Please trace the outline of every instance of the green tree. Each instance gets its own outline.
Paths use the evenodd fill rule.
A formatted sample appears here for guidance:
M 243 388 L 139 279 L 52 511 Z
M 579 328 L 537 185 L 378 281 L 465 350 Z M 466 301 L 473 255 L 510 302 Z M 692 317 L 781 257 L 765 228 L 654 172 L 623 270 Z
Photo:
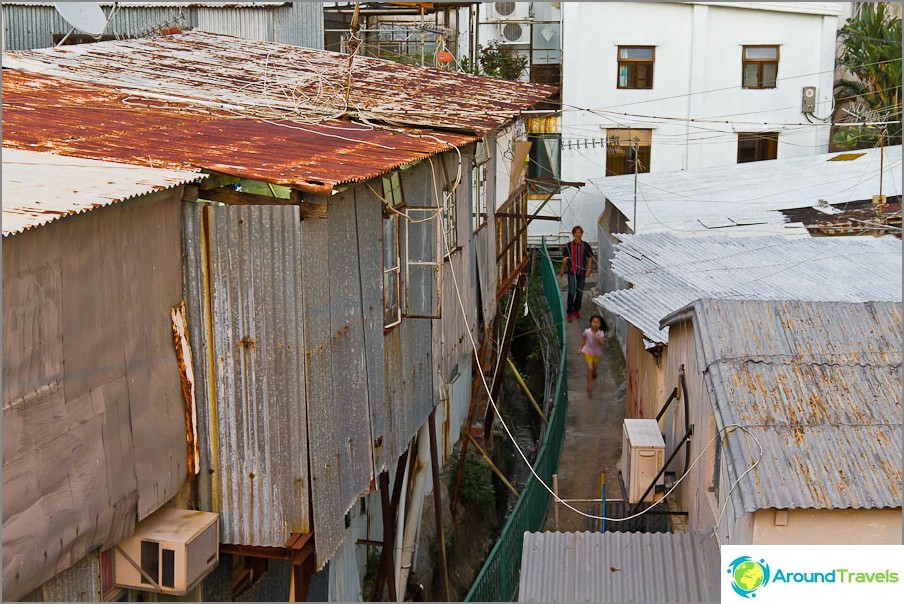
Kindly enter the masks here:
M 492 41 L 486 46 L 478 44 L 476 64 L 472 65 L 466 57 L 460 62 L 464 72 L 510 80 L 518 80 L 527 68 L 528 61 L 527 57 L 519 55 L 508 48 L 500 46 L 497 41 Z
M 860 14 L 850 18 L 839 32 L 842 48 L 839 64 L 854 77 L 841 79 L 835 85 L 836 98 L 845 99 L 854 98 L 854 112 L 866 121 L 901 121 L 902 47 L 902 21 L 890 11 L 885 3 L 864 3 Z M 847 128 L 835 134 L 835 142 L 850 148 L 863 148 L 877 146 L 884 129 L 886 144 L 901 144 L 901 123 L 885 125 Z

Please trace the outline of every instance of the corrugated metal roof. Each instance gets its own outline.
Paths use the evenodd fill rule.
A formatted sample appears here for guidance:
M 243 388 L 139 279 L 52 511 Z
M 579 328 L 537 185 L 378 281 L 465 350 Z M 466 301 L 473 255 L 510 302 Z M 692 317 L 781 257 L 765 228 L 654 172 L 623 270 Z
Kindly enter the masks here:
M 83 213 L 130 198 L 178 186 L 206 176 L 185 170 L 176 171 L 60 156 L 52 154 L 4 148 L 2 152 L 2 212 L 4 237 L 46 224 L 68 215 Z
M 749 234 L 807 234 L 802 224 L 787 224 L 780 210 L 816 206 L 821 198 L 833 204 L 871 198 L 878 193 L 881 161 L 879 148 L 861 151 L 864 155 L 852 161 L 827 161 L 836 153 L 781 160 L 754 162 L 704 169 L 645 173 L 637 177 L 637 225 L 632 224 L 634 213 L 634 174 L 590 179 L 595 188 L 627 218 L 628 227 L 637 233 L 667 231 L 677 234 L 712 233 Z M 902 149 L 899 145 L 885 148 L 884 171 L 884 193 L 889 196 L 902 194 Z
M 350 55 L 193 31 L 184 34 L 8 53 L 3 58 L 4 67 L 30 70 L 83 82 L 105 84 L 156 97 L 182 101 L 188 99 L 207 107 L 228 108 L 236 115 L 254 114 L 273 120 L 348 115 L 360 119 L 419 127 L 460 130 L 481 134 L 500 127 L 558 90 L 554 87 L 400 64 L 391 61 L 355 56 L 350 69 Z
M 719 553 L 714 539 L 698 533 L 625 533 L 615 532 L 547 533 L 525 533 L 524 538 L 519 593 L 519 602 L 706 602 L 719 600 Z
M 901 380 L 902 339 L 901 304 L 884 302 L 865 303 L 732 301 L 704 299 L 664 320 L 675 324 L 693 313 L 698 364 L 703 370 L 719 425 L 738 424 L 747 427 L 763 447 L 763 457 L 747 477 L 741 480 L 731 495 L 745 512 L 767 509 L 809 508 L 826 509 L 901 507 L 902 503 Z M 759 458 L 759 447 L 750 435 L 740 431 L 729 434 L 727 446 L 728 476 L 732 484 Z
M 283 185 L 326 195 L 338 184 L 365 181 L 398 167 L 476 140 L 475 136 L 450 133 L 430 133 L 429 137 L 401 128 L 399 132 L 346 122 L 327 122 L 315 126 L 189 111 L 189 105 L 154 101 L 144 101 L 106 86 L 75 82 L 54 77 L 4 69 L 2 83 L 3 144 L 8 147 L 51 152 L 73 156 L 172 169 L 204 168 L 229 174 Z
M 668 329 L 660 329 L 659 321 L 670 313 L 702 297 L 729 299 L 840 301 L 856 302 L 875 301 L 900 301 L 902 285 L 902 254 L 900 241 L 892 237 L 790 238 L 776 235 L 755 237 L 708 236 L 688 238 L 669 233 L 650 233 L 637 235 L 616 235 L 621 240 L 612 262 L 612 272 L 632 284 L 632 288 L 608 293 L 593 299 L 598 305 L 622 317 L 642 331 L 645 337 L 652 342 L 664 344 L 668 342 Z

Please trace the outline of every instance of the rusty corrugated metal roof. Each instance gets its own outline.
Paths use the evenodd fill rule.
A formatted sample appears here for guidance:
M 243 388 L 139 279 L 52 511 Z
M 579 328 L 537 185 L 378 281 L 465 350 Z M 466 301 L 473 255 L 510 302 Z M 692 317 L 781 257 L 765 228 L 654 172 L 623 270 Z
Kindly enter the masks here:
M 138 196 L 178 186 L 206 176 L 186 170 L 174 171 L 92 160 L 4 148 L 2 152 L 2 212 L 4 237 L 43 225 L 68 215 L 82 213 Z
M 863 509 L 902 507 L 901 373 L 902 349 L 901 303 L 886 302 L 856 303 L 824 302 L 776 302 L 702 299 L 662 321 L 676 323 L 692 316 L 698 345 L 697 362 L 703 371 L 719 426 L 739 424 L 751 432 L 730 432 L 723 450 L 731 483 L 719 486 L 724 494 L 759 457 L 758 441 L 764 451 L 761 459 L 730 493 L 745 513 L 768 508 Z
M 700 533 L 654 533 L 586 532 L 574 533 L 543 532 L 524 534 L 518 602 L 711 602 L 719 599 L 719 552 L 714 538 Z
M 192 101 L 206 107 L 229 108 L 238 115 L 266 116 L 270 120 L 347 116 L 356 119 L 425 128 L 462 131 L 481 134 L 499 128 L 557 91 L 553 86 L 511 81 L 408 65 L 377 59 L 351 55 L 193 31 L 175 35 L 6 53 L 3 59 L 4 67 L 28 70 L 84 82 L 103 84 L 160 98 Z
M 232 175 L 279 184 L 324 195 L 340 184 L 368 180 L 395 168 L 476 140 L 473 135 L 414 131 L 400 127 L 398 132 L 356 123 L 331 121 L 311 126 L 227 115 L 221 112 L 193 111 L 189 104 L 144 100 L 103 85 L 75 82 L 51 76 L 4 69 L 2 85 L 3 144 L 7 147 L 174 170 L 208 169 Z

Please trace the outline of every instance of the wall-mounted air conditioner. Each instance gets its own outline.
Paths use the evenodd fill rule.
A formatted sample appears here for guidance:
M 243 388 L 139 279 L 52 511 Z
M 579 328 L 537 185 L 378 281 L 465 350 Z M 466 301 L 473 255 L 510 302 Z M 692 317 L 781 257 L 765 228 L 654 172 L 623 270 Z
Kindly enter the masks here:
M 188 594 L 218 565 L 219 525 L 217 513 L 169 508 L 162 508 L 138 524 L 132 536 L 118 544 L 114 549 L 114 582 L 117 587 L 155 592 L 178 596 Z
M 623 457 L 624 465 L 623 472 L 630 503 L 638 503 L 653 479 L 659 472 L 664 463 L 665 444 L 656 419 L 625 419 L 623 431 Z M 645 501 L 654 501 L 654 491 L 647 495 Z M 664 475 L 658 481 L 658 485 L 664 485 Z
M 511 23 L 503 23 L 499 24 L 499 38 L 500 44 L 508 45 L 521 44 L 529 44 L 530 40 L 531 30 L 531 24 L 510 22 Z

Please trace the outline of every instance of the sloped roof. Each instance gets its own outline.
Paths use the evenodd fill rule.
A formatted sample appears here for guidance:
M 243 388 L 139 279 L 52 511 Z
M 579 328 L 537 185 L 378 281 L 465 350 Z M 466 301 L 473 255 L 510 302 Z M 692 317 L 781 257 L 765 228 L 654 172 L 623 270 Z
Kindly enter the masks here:
M 747 430 L 729 431 L 722 449 L 730 484 L 720 486 L 727 490 L 756 463 L 731 492 L 739 510 L 811 508 L 818 509 L 893 508 L 902 506 L 901 366 L 902 350 L 901 303 L 878 302 L 864 303 L 728 300 L 702 299 L 664 319 L 663 325 L 692 319 L 697 346 L 697 363 L 702 370 L 719 428 L 738 424 Z

